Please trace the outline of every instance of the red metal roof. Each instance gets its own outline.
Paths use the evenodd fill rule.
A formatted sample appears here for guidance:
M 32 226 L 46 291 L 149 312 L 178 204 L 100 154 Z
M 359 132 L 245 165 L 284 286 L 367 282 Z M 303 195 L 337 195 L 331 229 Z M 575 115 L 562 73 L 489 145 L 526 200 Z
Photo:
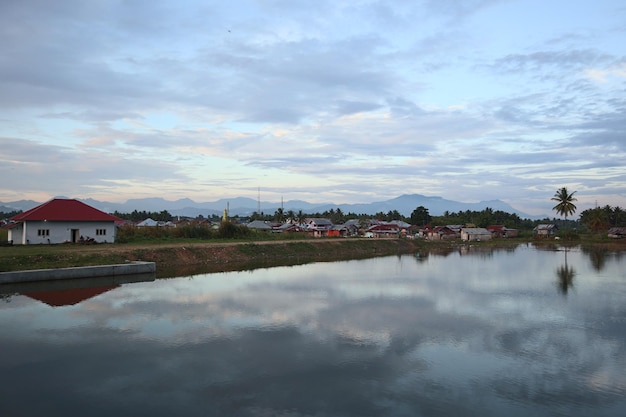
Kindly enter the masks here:
M 111 221 L 120 221 L 120 219 L 97 209 L 75 199 L 52 199 L 52 200 L 12 217 L 11 220 L 18 221 Z

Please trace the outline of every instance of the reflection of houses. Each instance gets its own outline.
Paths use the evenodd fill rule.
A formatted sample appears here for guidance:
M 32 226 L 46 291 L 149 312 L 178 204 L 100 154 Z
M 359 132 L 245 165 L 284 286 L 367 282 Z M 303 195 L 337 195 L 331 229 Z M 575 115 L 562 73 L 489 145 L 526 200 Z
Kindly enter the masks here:
M 503 238 L 518 237 L 518 229 L 510 229 L 503 225 L 490 225 L 485 229 L 489 230 L 494 238 Z
M 615 227 L 608 230 L 608 237 L 611 238 L 622 238 L 626 237 L 626 227 Z
M 539 237 L 552 237 L 556 235 L 558 231 L 558 227 L 556 225 L 552 224 L 538 224 L 533 230 L 533 232 L 534 236 Z
M 461 228 L 461 239 L 464 241 L 484 241 L 491 240 L 492 236 L 491 232 L 484 228 Z
M 16 244 L 51 244 L 69 242 L 77 243 L 82 241 L 82 238 L 95 242 L 114 242 L 116 234 L 116 222 L 121 222 L 121 219 L 101 211 L 75 199 L 54 199 L 10 218 L 14 222 L 9 226 L 8 239 Z

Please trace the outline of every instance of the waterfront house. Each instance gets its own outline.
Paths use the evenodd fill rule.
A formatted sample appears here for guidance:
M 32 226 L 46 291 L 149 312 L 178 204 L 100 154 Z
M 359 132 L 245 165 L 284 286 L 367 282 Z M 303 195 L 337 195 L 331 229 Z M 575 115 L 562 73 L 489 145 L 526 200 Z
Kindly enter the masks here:
M 622 238 L 626 237 L 626 227 L 614 227 L 608 230 L 608 237 L 611 238 Z
M 430 228 L 427 232 L 427 238 L 430 240 L 441 240 L 454 239 L 460 237 L 460 229 L 458 235 L 455 230 L 447 226 L 435 226 L 434 228 Z
M 492 236 L 491 232 L 484 228 L 461 228 L 461 239 L 464 241 L 486 241 L 491 240 Z
M 489 230 L 494 238 L 504 238 L 517 237 L 519 233 L 517 229 L 512 229 L 507 227 L 503 225 L 490 225 L 485 229 Z
M 398 237 L 400 232 L 400 228 L 397 224 L 393 223 L 383 223 L 381 224 L 376 224 L 369 227 L 365 232 L 365 236 L 373 236 L 379 238 L 394 238 Z
M 554 224 L 538 224 L 533 230 L 533 232 L 534 236 L 539 237 L 551 237 L 556 236 L 556 235 L 558 231 L 558 227 Z

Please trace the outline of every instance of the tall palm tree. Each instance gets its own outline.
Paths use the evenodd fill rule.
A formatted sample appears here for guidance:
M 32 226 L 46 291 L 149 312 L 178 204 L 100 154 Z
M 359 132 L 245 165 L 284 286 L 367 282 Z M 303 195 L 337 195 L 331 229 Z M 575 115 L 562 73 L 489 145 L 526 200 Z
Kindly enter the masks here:
M 564 216 L 565 220 L 567 220 L 567 216 L 573 214 L 576 210 L 576 206 L 573 202 L 578 200 L 572 196 L 577 192 L 575 191 L 569 193 L 566 187 L 563 187 L 557 191 L 554 196 L 551 200 L 559 202 L 553 208 L 557 213 Z

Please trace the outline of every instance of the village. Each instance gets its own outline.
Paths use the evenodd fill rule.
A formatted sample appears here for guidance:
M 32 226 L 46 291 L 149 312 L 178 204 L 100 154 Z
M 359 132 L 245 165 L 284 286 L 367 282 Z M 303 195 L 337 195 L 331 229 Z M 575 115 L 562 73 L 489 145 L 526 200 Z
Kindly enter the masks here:
M 129 228 L 136 230 L 155 228 L 172 230 L 186 228 L 217 230 L 225 223 L 244 228 L 254 234 L 300 234 L 304 237 L 321 238 L 352 238 L 356 237 L 380 239 L 422 239 L 434 241 L 458 239 L 462 241 L 487 241 L 493 239 L 508 239 L 520 236 L 519 230 L 499 224 L 478 227 L 473 224 L 423 225 L 414 225 L 402 220 L 358 219 L 350 219 L 340 224 L 335 224 L 328 218 L 318 217 L 288 218 L 283 221 L 230 219 L 225 209 L 221 219 L 190 218 L 180 218 L 168 221 L 159 221 L 147 218 L 137 222 L 125 220 L 92 207 L 78 200 L 57 198 L 14 216 L 2 226 L 7 232 L 7 244 L 24 245 L 37 244 L 88 243 L 114 243 L 119 230 L 125 230 Z M 559 227 L 554 224 L 549 223 L 535 225 L 532 235 L 537 238 L 557 238 Z M 610 228 L 608 236 L 619 238 L 626 236 L 626 228 Z

